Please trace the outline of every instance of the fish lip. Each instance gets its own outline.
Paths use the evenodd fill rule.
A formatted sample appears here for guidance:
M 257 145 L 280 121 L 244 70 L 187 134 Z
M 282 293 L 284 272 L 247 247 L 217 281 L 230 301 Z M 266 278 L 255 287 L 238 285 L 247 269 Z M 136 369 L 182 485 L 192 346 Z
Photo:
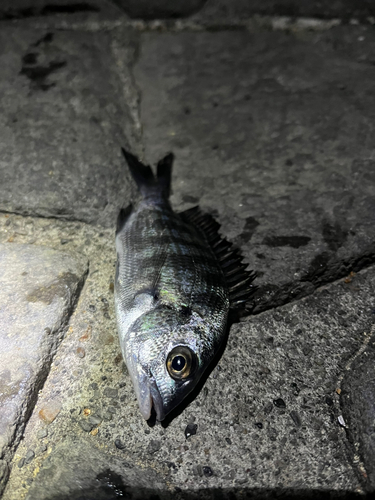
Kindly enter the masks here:
M 132 381 L 135 388 L 138 401 L 139 408 L 143 418 L 146 420 L 150 419 L 152 408 L 152 399 L 151 394 L 150 387 L 148 383 L 147 378 L 143 373 L 139 382 Z
M 148 375 L 144 372 L 139 374 L 139 378 L 134 380 L 133 384 L 136 390 L 139 408 L 143 418 L 147 421 L 152 417 L 152 409 L 153 407 L 158 421 L 162 421 L 165 417 L 165 412 L 163 402 L 155 380 L 151 374 Z
M 160 421 L 164 420 L 165 416 L 166 416 L 162 399 L 158 388 L 155 379 L 150 379 L 150 392 L 151 392 L 150 396 L 152 401 L 153 407 L 155 411 L 157 420 Z

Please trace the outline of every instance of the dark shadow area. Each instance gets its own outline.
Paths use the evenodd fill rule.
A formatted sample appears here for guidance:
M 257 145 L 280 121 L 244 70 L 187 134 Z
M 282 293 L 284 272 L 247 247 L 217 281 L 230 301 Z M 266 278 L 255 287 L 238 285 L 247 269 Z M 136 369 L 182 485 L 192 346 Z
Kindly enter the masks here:
M 250 3 L 248 8 L 251 14 L 288 16 L 293 18 L 302 17 L 314 17 L 320 19 L 340 18 L 344 22 L 348 22 L 352 18 L 356 18 L 365 23 L 368 16 L 373 16 L 375 12 L 375 3 L 370 0 L 337 0 L 334 2 L 327 0 L 269 0 L 265 1 L 254 0 Z
M 317 255 L 313 259 L 310 263 L 308 271 L 298 281 L 286 283 L 282 285 L 267 284 L 259 286 L 258 290 L 254 293 L 253 304 L 253 312 L 257 314 L 270 309 L 275 308 L 310 295 L 319 287 L 333 282 L 339 279 L 347 277 L 352 272 L 358 272 L 374 264 L 375 264 L 375 254 L 373 248 L 370 248 L 361 255 L 354 255 L 351 259 L 343 260 L 338 259 L 335 252 L 327 251 Z
M 370 495 L 361 495 L 353 492 L 298 489 L 282 489 L 276 490 L 257 488 L 233 488 L 227 489 L 215 488 L 199 489 L 195 491 L 183 491 L 177 488 L 172 492 L 166 491 L 154 490 L 150 488 L 137 488 L 124 484 L 123 479 L 117 474 L 109 470 L 106 470 L 98 475 L 92 486 L 85 489 L 70 493 L 51 497 L 47 500 L 114 500 L 121 498 L 131 500 L 232 500 L 240 499 L 267 500 L 281 499 L 286 500 L 309 499 L 319 500 L 338 499 L 345 500 L 358 499 L 365 500 L 370 499 Z
M 168 0 L 157 0 L 152 1 L 148 0 L 113 0 L 116 5 L 125 12 L 129 17 L 137 19 L 140 18 L 148 20 L 159 19 L 177 19 L 181 17 L 185 17 L 193 14 L 200 10 L 207 1 L 207 0 L 172 1 Z
M 22 9 L 10 9 L 0 13 L 0 20 L 6 20 L 23 19 L 38 16 L 46 16 L 58 14 L 70 14 L 94 12 L 100 12 L 100 9 L 95 5 L 91 5 L 85 2 L 78 2 L 73 4 L 62 4 L 60 5 L 48 4 L 41 8 L 35 7 L 30 7 Z

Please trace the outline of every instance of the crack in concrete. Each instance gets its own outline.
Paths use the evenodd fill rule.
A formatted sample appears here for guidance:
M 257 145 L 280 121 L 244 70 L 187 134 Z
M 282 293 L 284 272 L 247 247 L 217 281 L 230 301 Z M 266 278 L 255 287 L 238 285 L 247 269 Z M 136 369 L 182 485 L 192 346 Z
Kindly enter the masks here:
M 123 56 L 121 52 L 123 49 L 123 39 L 118 31 L 117 33 L 118 36 L 114 36 L 112 47 L 113 53 L 116 60 L 118 71 L 117 73 L 123 84 L 123 92 L 125 101 L 128 105 L 133 122 L 133 134 L 135 131 L 135 140 L 136 144 L 131 146 L 137 149 L 140 155 L 144 153 L 144 147 L 142 142 L 143 130 L 141 119 L 141 92 L 133 73 L 133 70 L 139 58 L 140 52 L 140 40 L 136 33 L 137 39 L 131 41 L 131 47 L 130 60 Z M 129 49 L 127 49 L 127 54 L 129 58 Z
M 354 472 L 358 475 L 358 471 L 362 475 L 362 479 L 367 477 L 367 473 L 365 465 L 360 456 L 360 443 L 357 441 L 353 441 L 352 445 L 350 444 L 349 429 L 341 414 L 338 417 L 338 421 L 345 431 L 346 445 L 346 458 L 353 468 Z M 342 372 L 339 376 L 336 383 L 336 404 L 340 409 L 341 413 L 341 403 L 340 398 L 342 381 L 347 373 L 351 368 L 355 360 L 363 354 L 370 343 L 370 341 L 374 339 L 375 335 L 375 324 L 373 324 L 369 333 L 363 332 L 364 338 L 362 343 L 358 350 L 349 358 Z M 362 488 L 362 494 L 365 494 L 364 490 Z
M 81 218 L 63 214 L 52 215 L 54 214 L 47 215 L 40 213 L 35 213 L 31 210 L 25 209 L 25 211 L 13 210 L 7 210 L 2 207 L 0 214 L 17 215 L 23 217 L 31 217 L 37 219 L 44 219 L 48 220 L 49 219 L 62 221 L 69 222 L 76 222 L 85 224 L 91 226 L 85 219 L 81 219 Z M 101 226 L 95 226 L 98 227 L 103 227 Z
M 334 262 L 335 268 L 330 263 L 328 275 L 321 274 L 317 274 L 313 280 L 311 276 L 302 277 L 298 280 L 289 282 L 281 286 L 275 285 L 271 283 L 260 285 L 254 295 L 251 313 L 254 316 L 271 309 L 275 309 L 290 303 L 293 303 L 311 295 L 320 287 L 326 286 L 346 277 L 352 272 L 356 273 L 366 269 L 375 264 L 375 253 L 369 252 L 361 255 L 351 260 Z M 78 218 L 68 218 L 64 216 L 47 216 L 39 214 L 35 215 L 27 214 L 16 211 L 1 210 L 0 214 L 18 215 L 22 217 L 32 217 L 38 219 L 43 219 L 60 220 L 68 222 L 80 222 L 92 228 L 92 225 Z M 132 183 L 133 195 L 135 198 L 136 188 Z M 266 296 L 272 294 L 272 297 L 267 299 Z
M 243 19 L 235 18 L 230 21 L 226 19 L 215 20 L 207 19 L 177 19 L 170 20 L 158 19 L 147 21 L 141 19 L 131 20 L 122 12 L 119 19 L 92 20 L 78 21 L 54 18 L 47 20 L 42 20 L 36 16 L 32 24 L 34 28 L 43 29 L 52 27 L 57 30 L 72 31 L 112 31 L 120 27 L 133 29 L 140 32 L 153 31 L 168 32 L 201 31 L 255 30 L 260 29 L 294 32 L 310 31 L 327 31 L 335 27 L 345 24 L 360 26 L 375 26 L 375 18 L 371 16 L 365 19 L 352 18 L 345 22 L 339 18 L 323 19 L 311 17 L 274 16 L 254 14 Z M 22 18 L 15 18 L 13 22 L 22 21 Z M 0 22 L 7 22 L 5 18 L 0 18 Z
M 72 316 L 74 312 L 83 289 L 89 272 L 90 263 L 89 262 L 86 271 L 81 277 L 77 283 L 75 295 L 71 302 L 71 296 L 68 297 L 69 304 L 66 313 L 58 330 L 54 334 L 55 341 L 51 346 L 50 352 L 42 368 L 37 374 L 33 391 L 27 399 L 26 404 L 26 410 L 23 419 L 17 421 L 12 438 L 8 445 L 7 450 L 1 458 L 6 464 L 10 463 L 17 450 L 23 435 L 23 433 L 37 403 L 39 392 L 42 390 L 50 372 L 53 360 L 57 352 L 59 346 L 64 339 Z M 1 477 L 0 486 L 0 498 L 4 491 L 8 481 L 10 473 L 10 468 L 6 467 Z
M 375 336 L 375 323 L 371 328 L 369 333 L 364 332 L 363 334 L 365 338 L 364 337 L 363 342 L 358 351 L 353 354 L 347 362 L 345 366 L 343 371 L 337 380 L 337 390 L 338 388 L 341 392 L 341 384 L 346 372 L 350 370 L 351 366 L 356 359 L 363 353 L 370 342 Z
M 322 273 L 316 273 L 315 276 L 303 276 L 298 280 L 290 282 L 280 286 L 269 284 L 261 285 L 255 295 L 253 314 L 258 314 L 264 311 L 291 303 L 313 294 L 317 288 L 328 285 L 348 276 L 352 272 L 359 272 L 375 264 L 375 253 L 369 252 L 353 258 L 352 260 L 338 260 L 334 263 L 330 263 Z M 263 300 L 266 294 L 273 295 L 267 300 Z

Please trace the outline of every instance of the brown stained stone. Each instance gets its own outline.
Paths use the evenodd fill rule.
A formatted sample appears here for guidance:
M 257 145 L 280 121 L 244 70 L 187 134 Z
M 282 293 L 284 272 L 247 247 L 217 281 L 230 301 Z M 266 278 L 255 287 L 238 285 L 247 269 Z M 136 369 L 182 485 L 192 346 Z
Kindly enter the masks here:
M 85 349 L 82 347 L 78 347 L 76 350 L 76 355 L 80 358 L 84 358 L 86 353 L 85 354 Z
M 61 410 L 61 403 L 59 402 L 51 402 L 51 404 L 50 405 L 39 410 L 38 414 L 41 420 L 48 424 L 52 423 L 55 419 Z
M 92 327 L 90 326 L 88 326 L 83 334 L 79 339 L 79 341 L 83 342 L 87 341 L 91 338 L 92 332 Z
M 104 344 L 107 345 L 113 344 L 114 340 L 114 336 L 110 334 L 107 333 L 103 336 L 103 340 L 102 338 Z

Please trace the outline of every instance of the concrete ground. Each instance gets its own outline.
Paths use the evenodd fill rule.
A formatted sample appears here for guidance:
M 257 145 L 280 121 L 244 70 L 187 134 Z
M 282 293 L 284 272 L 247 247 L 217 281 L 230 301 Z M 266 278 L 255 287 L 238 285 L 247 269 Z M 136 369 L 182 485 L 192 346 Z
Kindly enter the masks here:
M 369 2 L 287 2 L 256 2 L 211 0 L 178 18 L 146 20 L 130 18 L 123 9 L 126 2 L 94 0 L 85 3 L 17 0 L 3 3 L 0 9 L 0 412 L 0 495 L 5 500 L 107 500 L 121 497 L 138 499 L 329 498 L 363 498 L 375 490 L 375 161 L 374 138 L 375 22 Z M 232 324 L 224 351 L 204 383 L 166 423 L 149 426 L 141 417 L 133 389 L 119 349 L 113 308 L 114 234 L 117 212 L 134 198 L 135 192 L 119 152 L 123 145 L 153 164 L 170 150 L 176 155 L 171 202 L 178 211 L 198 204 L 221 223 L 221 233 L 240 247 L 250 267 L 258 273 L 253 313 Z

